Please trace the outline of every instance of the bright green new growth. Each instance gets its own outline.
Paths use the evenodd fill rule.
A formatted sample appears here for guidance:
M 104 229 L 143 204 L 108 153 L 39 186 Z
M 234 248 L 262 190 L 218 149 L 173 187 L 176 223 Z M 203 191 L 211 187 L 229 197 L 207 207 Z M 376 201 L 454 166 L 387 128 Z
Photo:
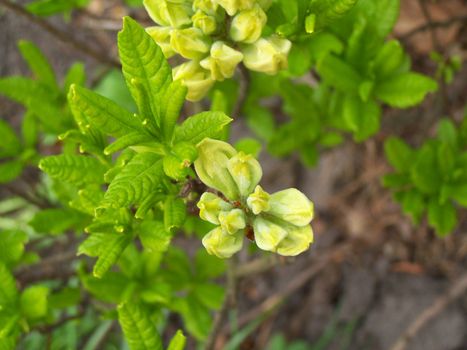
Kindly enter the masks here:
M 314 214 L 313 205 L 304 194 L 296 189 L 292 188 L 271 194 L 266 193 L 258 184 L 262 176 L 261 166 L 253 156 L 238 152 L 231 146 L 224 142 L 205 138 L 198 146 L 199 157 L 194 164 L 198 177 L 209 187 L 220 192 L 220 196 L 209 192 L 204 193 L 198 203 L 201 218 L 219 226 L 208 233 L 203 239 L 203 244 L 209 253 L 222 258 L 228 258 L 242 249 L 244 236 L 256 242 L 259 248 L 287 256 L 295 256 L 306 250 L 313 241 L 313 233 L 310 224 Z
M 466 116 L 458 129 L 454 123 L 446 119 L 439 122 L 437 138 L 426 142 L 417 149 L 413 149 L 400 139 L 391 137 L 386 141 L 385 146 L 386 157 L 396 172 L 384 176 L 383 184 L 394 191 L 394 198 L 401 204 L 403 212 L 410 215 L 415 223 L 419 223 L 426 211 L 429 225 L 433 227 L 439 236 L 444 236 L 452 232 L 457 224 L 457 206 L 467 208 L 467 119 Z
M 248 69 L 269 74 L 276 74 L 279 70 L 287 68 L 287 57 L 291 47 L 290 41 L 273 34 L 261 39 L 267 20 L 266 12 L 272 1 L 242 0 L 187 0 L 181 1 L 159 0 L 145 0 L 144 4 L 149 15 L 159 26 L 149 27 L 147 31 L 161 47 L 165 56 L 170 57 L 177 53 L 189 61 L 182 64 L 175 68 L 173 72 L 174 79 L 182 81 L 188 89 L 187 100 L 196 101 L 204 97 L 216 81 L 222 81 L 233 76 L 237 66 L 242 60 Z

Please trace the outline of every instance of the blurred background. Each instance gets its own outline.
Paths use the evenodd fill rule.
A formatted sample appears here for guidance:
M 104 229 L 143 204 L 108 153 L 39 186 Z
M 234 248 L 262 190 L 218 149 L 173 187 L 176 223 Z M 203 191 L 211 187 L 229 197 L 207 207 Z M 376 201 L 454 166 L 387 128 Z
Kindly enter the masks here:
M 382 187 L 380 177 L 391 169 L 383 157 L 383 140 L 390 134 L 395 134 L 415 144 L 429 135 L 434 135 L 436 121 L 445 114 L 457 119 L 462 117 L 467 100 L 467 66 L 463 65 L 451 84 L 442 86 L 438 93 L 429 96 L 420 107 L 404 110 L 385 110 L 382 132 L 360 145 L 348 140 L 341 146 L 323 154 L 316 168 L 305 168 L 295 155 L 280 160 L 262 152 L 260 157 L 264 171 L 263 186 L 271 191 L 294 186 L 305 192 L 315 202 L 317 213 L 313 224 L 315 243 L 309 251 L 294 259 L 283 260 L 275 257 L 250 264 L 247 252 L 243 251 L 239 258 L 245 268 L 238 271 L 237 322 L 242 332 L 231 336 L 227 328 L 220 332 L 217 348 L 222 350 L 227 341 L 234 338 L 239 349 L 348 350 L 367 350 L 390 349 L 397 339 L 404 343 L 404 334 L 415 321 L 422 324 L 406 337 L 411 340 L 405 348 L 411 350 L 467 350 L 467 211 L 462 211 L 456 232 L 443 239 L 437 238 L 424 222 L 416 229 L 391 198 L 391 193 Z M 85 6 L 68 13 L 41 17 L 36 23 L 15 7 L 0 6 L 0 76 L 30 74 L 18 51 L 17 42 L 23 39 L 35 42 L 48 58 L 61 79 L 71 64 L 78 61 L 85 63 L 88 83 L 100 93 L 117 101 L 129 109 L 135 109 L 118 68 L 116 37 L 123 16 L 130 15 L 145 26 L 153 25 L 138 0 L 92 0 Z M 467 46 L 467 0 L 426 1 L 402 0 L 401 13 L 392 37 L 400 40 L 412 58 L 414 70 L 434 77 L 439 66 L 431 52 L 436 51 L 446 56 L 459 55 L 465 62 Z M 38 182 L 38 170 L 30 168 L 12 185 L 0 187 L 0 200 Z M 19 126 L 23 109 L 18 105 L 0 96 L 0 115 L 14 125 Z M 232 125 L 232 141 L 253 135 L 241 116 Z M 40 253 L 51 257 L 69 251 L 65 245 Z M 17 277 L 28 281 L 35 278 L 29 270 Z M 200 106 L 190 104 L 184 108 L 187 116 Z M 7 213 L 1 213 L 0 225 L 8 225 Z M 41 151 L 46 154 L 56 153 L 51 145 Z M 28 5 L 29 1 L 15 1 L 20 6 Z M 67 264 L 76 256 L 72 255 L 62 263 Z M 96 348 L 105 348 L 103 340 Z

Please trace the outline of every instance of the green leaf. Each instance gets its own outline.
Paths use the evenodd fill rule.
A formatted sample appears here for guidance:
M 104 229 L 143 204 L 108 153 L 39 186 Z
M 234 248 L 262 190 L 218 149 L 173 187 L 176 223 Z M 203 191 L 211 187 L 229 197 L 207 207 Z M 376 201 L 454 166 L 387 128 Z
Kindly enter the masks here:
M 11 230 L 7 231 L 0 232 L 0 261 L 8 265 L 8 264 L 17 262 L 20 259 L 24 252 L 24 245 L 28 238 L 24 232 L 16 230 Z
M 117 137 L 125 136 L 126 134 L 134 132 L 141 134 L 146 134 L 139 119 L 129 112 L 114 102 L 87 89 L 76 85 L 71 86 L 69 96 L 69 103 L 74 106 L 77 110 L 81 111 L 91 124 L 106 134 Z
M 389 78 L 382 82 L 378 82 L 375 88 L 375 94 L 378 98 L 392 107 L 405 108 L 413 106 L 419 103 L 424 99 L 426 94 L 437 90 L 437 83 L 432 79 L 417 73 L 410 72 L 397 75 Z
M 157 154 L 149 153 L 140 153 L 133 157 L 129 163 L 119 172 L 110 184 L 108 189 L 101 204 L 102 207 L 107 207 L 117 208 L 136 203 L 138 203 L 160 187 L 164 177 L 161 158 Z
M 18 154 L 21 150 L 21 143 L 12 127 L 4 120 L 0 119 L 0 134 L 2 137 L 2 141 L 0 145 L 0 158 L 14 156 Z
M 359 0 L 324 0 L 322 1 L 310 1 L 311 5 L 309 11 L 309 12 L 317 15 L 315 27 L 317 29 L 321 29 L 325 27 L 337 19 L 341 17 L 351 10 L 358 1 Z
M 80 63 L 74 63 L 68 70 L 65 76 L 64 81 L 64 88 L 63 88 L 65 93 L 68 94 L 69 90 L 72 85 L 83 86 L 84 86 L 86 80 L 85 69 L 84 64 Z
M 5 162 L 0 164 L 0 184 L 3 183 L 7 183 L 12 181 L 18 177 L 19 176 L 20 176 L 23 170 L 23 164 L 21 161 L 17 160 L 12 160 L 14 161 Z
M 206 339 L 212 324 L 212 318 L 210 313 L 208 309 L 203 305 L 191 294 L 186 297 L 174 300 L 171 305 L 171 307 L 181 314 L 186 328 L 196 339 L 201 340 Z
M 391 137 L 386 140 L 384 146 L 385 154 L 390 164 L 399 172 L 408 172 L 413 164 L 414 160 L 414 151 L 405 143 L 401 140 L 395 137 Z
M 121 150 L 130 146 L 151 142 L 153 139 L 148 135 L 137 132 L 131 132 L 122 136 L 110 145 L 104 149 L 104 154 L 109 155 Z
M 249 154 L 253 155 L 253 157 L 257 158 L 262 148 L 262 144 L 257 140 L 253 138 L 250 138 L 246 137 L 241 139 L 235 143 L 235 147 L 237 151 L 241 151 L 245 153 L 245 154 Z
M 0 262 L 0 279 L 1 283 L 0 294 L 0 308 L 10 305 L 14 303 L 17 297 L 18 291 L 17 292 L 16 282 L 11 273 L 4 264 Z
M 223 113 L 210 111 L 211 112 L 202 112 L 188 118 L 175 130 L 175 143 L 185 141 L 193 144 L 197 144 L 205 138 L 220 138 L 222 135 L 223 128 L 233 120 Z
M 129 346 L 131 350 L 163 350 L 162 342 L 158 334 L 155 326 L 147 313 L 139 304 L 132 302 L 128 302 L 118 306 L 118 314 L 119 322 L 122 328 Z
M 36 0 L 26 5 L 27 10 L 32 13 L 38 16 L 42 16 L 47 17 L 59 13 L 67 12 L 72 10 L 76 8 L 84 7 L 91 0 Z
M 410 215 L 415 223 L 418 224 L 420 221 L 421 217 L 424 212 L 426 206 L 424 198 L 422 194 L 415 190 L 404 192 L 401 200 L 403 212 Z
M 21 54 L 28 64 L 29 67 L 35 76 L 37 80 L 43 83 L 52 89 L 58 91 L 55 74 L 51 66 L 46 58 L 43 54 L 38 47 L 31 42 L 24 40 L 20 40 L 18 44 Z
M 407 58 L 401 45 L 397 40 L 392 40 L 385 43 L 378 53 L 375 59 L 374 66 L 374 71 L 377 81 L 383 81 L 398 73 L 402 73 L 407 64 L 406 65 Z
M 166 141 L 170 142 L 172 139 L 175 126 L 178 119 L 180 111 L 184 103 L 187 90 L 185 86 L 179 81 L 173 81 L 169 86 L 162 100 L 161 115 L 161 121 L 160 119 L 161 129 L 162 133 Z
M 429 202 L 428 211 L 428 221 L 431 226 L 435 228 L 437 234 L 441 237 L 445 236 L 453 231 L 457 224 L 457 217 L 456 210 L 452 203 L 447 202 L 441 205 L 435 197 Z
M 343 117 L 347 125 L 354 133 L 354 139 L 358 142 L 362 141 L 375 134 L 380 129 L 380 120 L 381 110 L 378 104 L 373 101 L 363 102 L 358 96 L 346 95 L 344 99 L 343 108 Z
M 104 302 L 111 303 L 115 304 L 120 302 L 124 299 L 124 295 L 127 289 L 131 282 L 131 280 L 119 272 L 108 271 L 105 275 L 100 278 L 96 278 L 90 275 L 80 275 L 81 281 L 85 289 L 98 299 Z
M 25 147 L 30 148 L 34 148 L 37 142 L 38 134 L 38 123 L 35 116 L 33 112 L 29 111 L 24 114 L 21 126 L 21 133 L 23 141 Z
M 124 108 L 132 112 L 136 112 L 137 108 L 133 99 L 129 91 L 122 73 L 121 71 L 116 69 L 111 69 L 99 82 L 94 89 L 95 92 L 110 99 L 111 100 L 116 102 Z
M 106 169 L 97 159 L 91 157 L 74 155 L 64 155 L 50 156 L 42 159 L 39 164 L 40 169 L 50 175 L 53 179 L 65 181 L 75 185 L 90 184 L 94 183 L 99 184 L 103 183 L 103 176 Z
M 170 342 L 169 347 L 168 346 L 167 350 L 183 350 L 185 347 L 186 342 L 186 338 L 183 334 L 181 330 L 178 330 L 175 335 Z
M 48 298 L 48 304 L 50 308 L 55 309 L 65 309 L 72 306 L 79 304 L 81 297 L 81 292 L 80 287 L 65 287 L 57 291 L 52 293 Z
M 411 169 L 411 178 L 415 186 L 422 192 L 428 194 L 434 194 L 440 189 L 441 185 L 441 180 L 437 165 L 437 155 L 434 149 L 428 145 L 420 150 L 417 159 Z
M 199 281 L 202 281 L 215 278 L 223 275 L 226 270 L 227 266 L 225 260 L 220 259 L 215 256 L 208 254 L 205 249 L 201 249 L 197 251 L 195 258 L 195 264 L 196 276 Z
M 146 220 L 141 223 L 139 231 L 139 237 L 144 248 L 150 252 L 162 252 L 166 251 L 170 243 L 171 239 L 171 234 L 166 229 L 162 222 L 149 220 Z
M 20 297 L 20 305 L 22 314 L 29 320 L 36 320 L 44 317 L 47 315 L 48 307 L 48 299 L 49 289 L 48 287 L 37 285 L 39 286 L 32 286 L 25 289 L 22 293 Z
M 217 310 L 221 307 L 224 300 L 225 294 L 224 288 L 218 285 L 211 283 L 205 283 L 201 284 L 197 284 L 194 288 L 193 292 L 197 299 L 205 306 L 211 309 Z
M 123 28 L 118 35 L 118 45 L 123 74 L 127 82 L 128 87 L 138 105 L 140 111 L 146 108 L 139 103 L 140 95 L 131 80 L 137 80 L 142 86 L 148 97 L 151 111 L 153 112 L 157 124 L 160 125 L 162 100 L 161 100 L 170 84 L 172 80 L 171 69 L 166 60 L 161 50 L 151 37 L 138 23 L 129 17 L 124 17 L 123 22 Z
M 173 196 L 168 196 L 165 202 L 164 207 L 164 225 L 166 230 L 170 232 L 174 228 L 181 227 L 186 217 L 186 206 L 184 202 L 181 198 L 171 197 Z
M 29 110 L 34 112 L 47 130 L 54 133 L 59 133 L 63 132 L 71 127 L 70 120 L 66 119 L 57 101 L 58 95 L 53 93 L 46 87 L 42 84 L 36 81 L 22 77 L 10 77 L 0 79 L 0 93 L 9 98 L 23 105 Z
M 359 74 L 354 68 L 344 61 L 328 53 L 317 65 L 317 70 L 326 83 L 331 85 L 342 92 L 355 93 L 358 91 L 358 87 L 361 83 L 362 79 Z
M 451 146 L 455 149 L 457 149 L 458 145 L 458 133 L 454 124 L 451 120 L 444 118 L 439 122 L 438 126 L 437 135 L 439 140 Z
M 50 234 L 63 234 L 67 230 L 74 227 L 84 227 L 88 219 L 88 217 L 74 210 L 58 208 L 53 208 L 51 209 L 45 209 L 37 212 L 29 223 L 33 227 L 36 232 Z

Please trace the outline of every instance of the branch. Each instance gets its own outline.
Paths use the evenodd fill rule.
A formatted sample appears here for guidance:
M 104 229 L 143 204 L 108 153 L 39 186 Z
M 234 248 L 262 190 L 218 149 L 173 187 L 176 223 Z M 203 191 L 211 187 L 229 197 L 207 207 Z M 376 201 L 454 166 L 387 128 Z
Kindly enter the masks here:
M 57 28 L 46 21 L 32 14 L 22 7 L 7 0 L 0 0 L 0 4 L 10 10 L 34 23 L 64 43 L 77 50 L 93 58 L 97 61 L 103 64 L 119 68 L 120 64 L 118 61 L 108 56 L 104 53 L 98 51 L 86 44 L 74 38 L 64 31 Z
M 434 303 L 428 308 L 423 311 L 407 329 L 396 341 L 390 350 L 405 350 L 407 346 L 410 342 L 424 326 L 437 316 L 451 303 L 463 295 L 467 290 L 467 273 L 462 276 L 449 288 L 445 294 L 436 299 Z
M 232 115 L 233 119 L 240 117 L 241 113 L 247 97 L 250 84 L 250 79 L 249 72 L 243 64 L 239 64 L 240 79 L 239 90 L 239 94 L 236 103 L 233 108 Z

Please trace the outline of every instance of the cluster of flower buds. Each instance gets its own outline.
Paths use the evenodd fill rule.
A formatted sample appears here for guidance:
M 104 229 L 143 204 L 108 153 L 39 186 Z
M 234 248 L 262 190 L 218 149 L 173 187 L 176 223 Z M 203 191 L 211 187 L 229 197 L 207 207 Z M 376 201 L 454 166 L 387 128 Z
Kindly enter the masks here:
M 207 93 L 214 83 L 232 77 L 237 66 L 241 61 L 250 70 L 271 74 L 287 67 L 287 57 L 292 44 L 286 39 L 273 35 L 266 38 L 261 37 L 267 19 L 266 12 L 273 0 L 144 0 L 145 7 L 150 16 L 159 26 L 148 27 L 147 31 L 159 45 L 167 58 L 177 54 L 188 60 L 174 69 L 173 74 L 175 80 L 181 79 L 188 88 L 187 99 L 193 101 L 199 100 Z
M 202 241 L 208 252 L 222 258 L 230 257 L 242 248 L 244 237 L 254 240 L 260 249 L 273 252 L 286 256 L 295 256 L 306 250 L 313 241 L 313 234 L 310 224 L 314 212 L 312 202 L 301 192 L 294 188 L 290 188 L 271 194 L 264 191 L 258 184 L 262 176 L 262 170 L 260 164 L 253 156 L 238 152 L 228 143 L 207 138 L 198 144 L 198 157 L 194 164 L 197 175 L 204 184 L 220 193 L 207 192 L 203 193 L 198 203 L 201 218 L 218 226 L 207 234 Z

